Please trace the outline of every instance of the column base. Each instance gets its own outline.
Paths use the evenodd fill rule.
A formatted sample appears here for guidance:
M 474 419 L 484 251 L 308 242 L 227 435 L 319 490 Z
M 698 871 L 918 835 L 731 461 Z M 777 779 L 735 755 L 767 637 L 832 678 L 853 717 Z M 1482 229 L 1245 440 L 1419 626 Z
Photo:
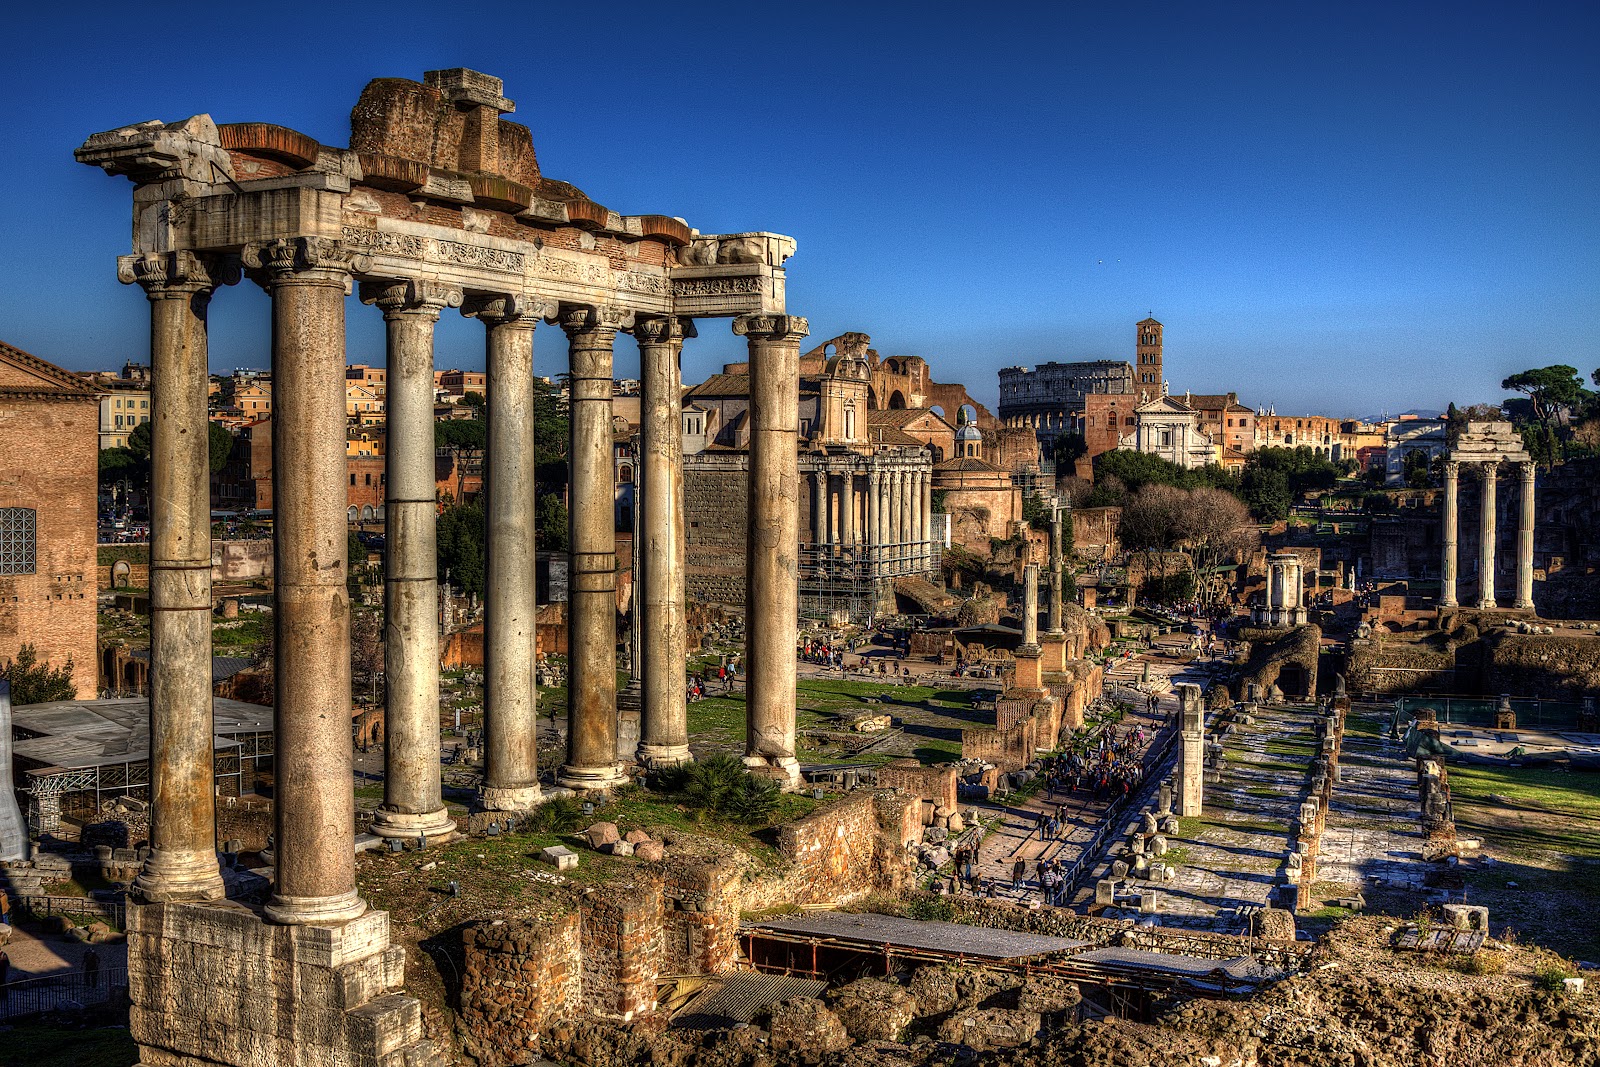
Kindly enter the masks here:
M 743 762 L 752 774 L 770 778 L 778 783 L 781 790 L 785 792 L 796 792 L 800 790 L 802 782 L 798 760 L 792 756 L 765 756 L 757 754 L 743 756 Z
M 576 791 L 606 791 L 627 784 L 629 780 L 619 763 L 590 767 L 563 765 L 557 772 L 557 783 Z
M 669 745 L 661 745 L 642 743 L 638 746 L 636 758 L 640 764 L 652 770 L 679 765 L 693 761 L 693 757 L 687 744 Z
M 1449 598 L 1447 599 L 1441 599 L 1439 603 L 1439 607 L 1444 608 L 1455 608 L 1459 607 L 1459 602 L 1453 598 Z
M 1479 600 L 1475 606 L 1479 610 L 1497 610 L 1499 606 L 1493 599 L 1487 600 Z
M 152 850 L 134 884 L 134 889 L 143 900 L 153 903 L 196 902 L 222 899 L 227 895 L 215 851 L 167 850 L 157 848 Z
M 443 843 L 458 837 L 458 827 L 445 808 L 417 814 L 394 811 L 379 807 L 371 827 L 371 832 L 378 837 L 414 840 L 420 835 L 425 836 L 429 844 Z
M 484 810 L 513 812 L 528 811 L 538 806 L 544 799 L 541 787 L 536 784 L 529 786 L 486 786 L 481 789 L 479 801 Z
M 1512 605 L 1517 610 L 1534 610 L 1535 606 L 1531 599 L 1526 601 L 1519 600 Z
M 358 918 L 367 912 L 367 904 L 353 888 L 345 893 L 328 896 L 285 896 L 275 892 L 262 911 L 270 921 L 283 925 L 339 924 Z

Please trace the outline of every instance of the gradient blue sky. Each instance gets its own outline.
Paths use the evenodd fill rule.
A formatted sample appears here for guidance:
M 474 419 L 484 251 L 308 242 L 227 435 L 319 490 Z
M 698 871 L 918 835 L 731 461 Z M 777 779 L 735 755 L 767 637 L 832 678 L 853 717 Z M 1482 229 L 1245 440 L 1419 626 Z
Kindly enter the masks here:
M 1363 414 L 1500 398 L 1498 380 L 1517 369 L 1554 362 L 1600 366 L 1593 330 L 1600 304 L 1597 4 L 1191 3 L 925 4 L 885 10 L 870 4 L 323 4 L 37 6 L 9 16 L 0 55 L 6 73 L 8 165 L 0 174 L 0 338 L 71 368 L 112 367 L 148 352 L 144 298 L 115 280 L 114 257 L 128 248 L 131 185 L 74 162 L 71 152 L 92 131 L 209 111 L 217 121 L 272 120 L 336 145 L 347 144 L 349 110 L 367 79 L 463 65 L 501 76 L 533 136 L 543 170 L 622 212 L 680 215 L 704 232 L 770 229 L 798 238 L 789 273 L 790 310 L 809 317 L 815 340 L 860 329 L 882 353 L 915 353 L 991 402 L 1002 365 L 1133 356 L 1134 323 L 1151 311 L 1166 324 L 1167 373 L 1175 392 L 1237 390 L 1245 402 L 1297 413 Z M 266 297 L 245 283 L 213 302 L 212 367 L 267 365 Z M 439 330 L 439 365 L 482 366 L 481 326 L 448 315 Z M 695 381 L 743 349 L 715 320 L 685 352 L 685 377 Z M 382 362 L 380 316 L 351 302 L 350 359 Z M 536 359 L 541 374 L 565 369 L 560 332 L 540 330 Z M 632 342 L 619 342 L 619 374 L 637 365 Z

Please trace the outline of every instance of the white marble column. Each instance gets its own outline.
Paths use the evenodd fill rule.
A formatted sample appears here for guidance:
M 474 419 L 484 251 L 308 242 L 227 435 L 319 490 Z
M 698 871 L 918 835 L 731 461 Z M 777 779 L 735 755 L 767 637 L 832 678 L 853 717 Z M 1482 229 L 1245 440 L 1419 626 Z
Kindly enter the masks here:
M 225 895 L 215 848 L 211 612 L 212 608 L 207 406 L 207 307 L 215 286 L 238 280 L 238 264 L 182 251 L 123 257 L 119 262 L 119 278 L 140 284 L 149 299 L 151 315 L 151 670 L 149 706 L 151 850 L 134 886 L 145 901 L 211 900 Z
M 356 918 L 367 910 L 355 882 L 353 757 L 351 721 L 345 386 L 345 299 L 364 258 L 334 240 L 297 237 L 247 246 L 243 260 L 271 297 L 272 315 L 275 684 L 275 865 L 273 895 L 264 910 L 271 920 L 286 924 L 336 923 Z
M 681 354 L 684 338 L 693 334 L 692 320 L 652 317 L 635 323 L 633 332 L 640 349 L 642 422 L 640 467 L 642 496 L 635 527 L 636 558 L 640 574 L 636 579 L 636 601 L 644 610 L 635 615 L 634 626 L 640 645 L 640 659 L 635 662 L 635 675 L 642 675 L 640 762 L 649 768 L 677 764 L 690 760 L 685 693 L 687 647 L 685 585 L 685 528 L 681 417 Z
M 1444 492 L 1442 504 L 1442 553 L 1441 570 L 1442 580 L 1440 600 L 1441 607 L 1457 607 L 1458 547 L 1457 540 L 1459 463 L 1454 460 L 1447 460 L 1444 465 Z
M 1520 483 L 1517 573 L 1517 591 L 1514 607 L 1524 610 L 1533 610 L 1533 569 L 1535 510 L 1535 490 L 1536 468 L 1532 461 L 1519 464 Z
M 843 544 L 853 548 L 857 544 L 858 538 L 856 495 L 854 489 L 854 473 L 847 469 L 841 474 L 841 513 L 843 517 Z
M 385 477 L 385 765 L 384 800 L 374 817 L 372 832 L 381 837 L 440 840 L 457 830 L 443 803 L 440 761 L 439 650 L 436 520 L 433 330 L 443 308 L 462 304 L 462 292 L 430 282 L 407 280 L 362 283 L 361 299 L 380 307 L 386 323 L 387 351 Z
M 1478 608 L 1491 609 L 1497 607 L 1495 596 L 1495 562 L 1497 531 L 1496 496 L 1497 465 L 1493 463 L 1483 463 L 1480 468 L 1482 479 L 1481 517 L 1480 528 L 1480 567 Z
M 463 313 L 481 320 L 486 328 L 486 448 L 484 482 L 487 526 L 484 649 L 484 775 L 480 793 L 481 806 L 490 811 L 524 811 L 543 800 L 537 757 L 537 696 L 534 661 L 536 633 L 535 566 L 535 484 L 532 409 L 534 332 L 547 306 L 520 294 L 471 299 Z
M 800 785 L 799 765 L 795 755 L 796 717 L 796 642 L 798 630 L 798 473 L 799 345 L 809 330 L 803 317 L 757 314 L 734 319 L 733 332 L 747 338 L 750 360 L 750 418 L 746 570 L 747 725 L 746 764 L 771 775 L 792 790 Z
M 828 544 L 827 501 L 827 476 L 824 472 L 818 471 L 811 474 L 812 498 L 812 528 L 814 541 L 819 545 Z
M 867 538 L 871 572 L 875 577 L 879 570 L 882 540 L 881 532 L 880 483 L 878 472 L 874 469 L 869 471 L 866 478 Z

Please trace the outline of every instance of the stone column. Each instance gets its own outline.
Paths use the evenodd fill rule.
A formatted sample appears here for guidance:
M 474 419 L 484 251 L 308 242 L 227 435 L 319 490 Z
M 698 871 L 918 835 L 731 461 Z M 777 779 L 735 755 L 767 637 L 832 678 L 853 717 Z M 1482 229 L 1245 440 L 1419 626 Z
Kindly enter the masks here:
M 1050 596 L 1048 608 L 1049 614 L 1049 632 L 1053 635 L 1063 634 L 1062 573 L 1062 545 L 1063 525 L 1059 507 L 1053 507 L 1050 534 Z
M 532 415 L 533 337 L 544 305 L 520 293 L 473 299 L 463 312 L 485 322 L 487 430 L 485 484 L 487 523 L 484 653 L 485 703 L 485 771 L 479 802 L 489 811 L 526 811 L 542 800 L 537 754 L 537 698 L 534 664 L 536 614 L 534 520 L 535 498 L 534 447 Z
M 925 570 L 931 568 L 933 561 L 933 543 L 932 473 L 931 470 L 920 472 L 921 488 L 921 512 L 922 518 L 921 539 L 923 543 L 923 565 Z
M 1520 463 L 1520 510 L 1517 545 L 1517 592 L 1514 606 L 1519 609 L 1530 610 L 1534 608 L 1533 595 L 1533 569 L 1535 506 L 1535 484 L 1536 468 L 1532 461 Z
M 691 321 L 672 318 L 649 318 L 636 323 L 633 332 L 640 349 L 642 422 L 640 467 L 643 493 L 635 535 L 642 581 L 635 577 L 643 612 L 634 619 L 642 642 L 642 673 L 641 736 L 637 760 L 648 767 L 675 765 L 690 760 L 685 697 L 686 660 L 685 539 L 681 419 L 681 354 L 684 337 L 692 332 Z
M 827 545 L 827 476 L 824 472 L 818 471 L 811 474 L 812 496 L 812 525 L 815 544 Z
M 1442 504 L 1442 560 L 1441 567 L 1442 583 L 1440 601 L 1441 607 L 1457 607 L 1457 554 L 1458 492 L 1459 462 L 1453 460 L 1447 460 L 1444 465 L 1444 492 Z
M 288 924 L 343 922 L 361 915 L 367 907 L 356 891 L 354 863 L 354 808 L 350 692 L 345 385 L 345 299 L 351 287 L 351 272 L 365 267 L 364 258 L 324 238 L 295 238 L 246 247 L 243 258 L 272 300 L 273 454 L 275 621 L 276 836 L 274 893 L 265 910 L 269 919 Z
M 898 469 L 891 472 L 891 521 L 892 539 L 895 546 L 896 574 L 903 571 L 907 551 L 906 544 L 908 540 L 906 477 L 904 471 Z
M 386 689 L 384 802 L 375 814 L 371 832 L 381 837 L 442 839 L 457 829 L 442 801 L 440 762 L 439 657 L 434 416 L 433 338 L 441 309 L 462 304 L 462 293 L 435 283 L 411 280 L 362 283 L 361 299 L 382 309 L 387 329 L 385 484 L 385 667 Z
M 1037 623 L 1038 613 L 1038 564 L 1028 563 L 1024 569 L 1022 615 L 1022 641 L 1017 654 L 1036 656 L 1040 654 Z
M 1497 607 L 1495 596 L 1495 554 L 1497 531 L 1496 498 L 1497 464 L 1484 462 L 1481 466 L 1482 489 L 1480 535 L 1480 567 L 1478 609 L 1491 609 Z
M 923 563 L 922 527 L 922 497 L 920 472 L 911 471 L 908 476 L 909 480 L 908 491 L 908 505 L 910 527 L 911 555 L 912 571 L 921 571 Z
M 843 518 L 843 543 L 853 548 L 859 540 L 856 516 L 856 499 L 853 471 L 846 469 L 841 476 L 841 514 Z
M 146 901 L 211 900 L 225 896 L 215 849 L 211 615 L 212 604 L 207 405 L 207 306 L 215 285 L 237 281 L 237 265 L 184 252 L 124 256 L 119 262 L 119 277 L 143 286 L 151 307 L 151 504 L 150 577 L 151 611 L 150 747 L 151 851 L 134 887 Z
M 870 574 L 876 578 L 879 571 L 882 538 L 881 534 L 880 481 L 877 469 L 869 469 L 866 478 L 867 537 L 868 557 L 871 563 Z
M 830 471 L 827 475 L 827 498 L 829 538 L 830 545 L 837 551 L 843 545 L 842 522 L 839 491 L 836 486 L 838 475 Z
M 798 612 L 797 531 L 798 365 L 800 341 L 809 333 L 805 319 L 793 316 L 757 314 L 734 319 L 733 332 L 747 338 L 750 360 L 750 423 L 746 603 L 747 661 L 747 766 L 764 769 L 792 789 L 799 786 L 799 765 L 795 757 L 796 667 L 795 650 Z
M 1204 782 L 1204 714 L 1200 686 L 1190 683 L 1182 683 L 1177 688 L 1180 705 L 1179 804 L 1177 814 L 1181 817 L 1196 817 L 1202 814 Z
M 579 790 L 607 790 L 626 780 L 616 759 L 616 715 L 614 475 L 612 447 L 613 346 L 622 315 L 616 309 L 565 304 L 559 320 L 569 339 L 570 390 L 570 513 L 568 737 L 567 760 L 557 777 L 561 784 Z

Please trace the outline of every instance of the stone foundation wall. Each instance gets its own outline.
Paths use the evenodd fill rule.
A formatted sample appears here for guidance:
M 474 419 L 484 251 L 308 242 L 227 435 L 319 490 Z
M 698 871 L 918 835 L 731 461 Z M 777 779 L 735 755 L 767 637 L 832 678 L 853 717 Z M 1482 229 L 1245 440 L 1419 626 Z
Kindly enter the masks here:
M 685 574 L 688 591 L 694 600 L 742 607 L 745 595 L 744 575 L 746 543 L 747 476 L 744 457 L 716 457 L 686 457 L 684 475 L 686 534 Z
M 880 788 L 896 789 L 954 812 L 957 802 L 957 776 L 955 767 L 923 767 L 914 760 L 896 760 L 878 769 L 877 783 Z
M 612 884 L 587 894 L 580 905 L 582 947 L 581 982 L 583 1010 L 596 1016 L 625 1022 L 654 1010 L 656 1002 L 655 982 L 662 969 L 662 882 L 658 872 L 651 872 L 629 887 Z
M 761 894 L 773 903 L 801 904 L 843 902 L 875 892 L 893 892 L 899 888 L 902 866 L 909 846 L 920 837 L 921 798 L 887 790 L 859 790 L 780 829 L 778 848 L 792 866 L 783 874 L 782 885 Z
M 663 865 L 662 966 L 666 974 L 716 974 L 733 968 L 738 956 L 739 915 L 743 904 L 743 889 L 740 869 L 730 861 L 712 861 L 684 858 Z
M 373 911 L 340 926 L 291 926 L 271 925 L 243 906 L 219 901 L 215 904 L 148 904 L 128 908 L 130 1028 L 145 1067 L 201 1067 L 205 1065 L 299 1067 L 357 1063 L 371 1067 L 430 1067 L 440 1062 L 422 1033 L 420 1004 L 403 993 L 404 949 L 390 944 L 387 912 Z
M 963 758 L 981 760 L 993 764 L 1003 771 L 1017 770 L 1033 760 L 1037 746 L 1038 721 L 1031 716 L 1020 720 L 1005 729 L 985 727 L 964 728 L 961 733 Z
M 535 919 L 497 920 L 475 923 L 463 931 L 465 961 L 459 1029 L 463 1047 L 485 1067 L 494 1067 L 525 1062 L 547 1027 L 575 1017 L 581 1000 L 581 923 L 576 909 Z

